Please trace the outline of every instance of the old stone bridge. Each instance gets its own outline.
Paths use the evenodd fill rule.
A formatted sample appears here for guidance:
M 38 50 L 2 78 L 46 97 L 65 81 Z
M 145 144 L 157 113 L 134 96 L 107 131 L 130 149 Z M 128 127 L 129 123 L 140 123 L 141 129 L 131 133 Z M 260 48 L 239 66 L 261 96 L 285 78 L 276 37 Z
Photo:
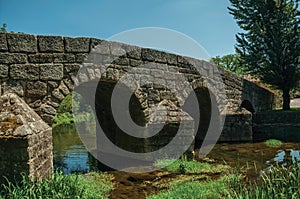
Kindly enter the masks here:
M 192 132 L 196 129 L 196 145 L 200 143 L 204 138 L 208 129 L 224 126 L 219 141 L 252 141 L 252 113 L 274 108 L 276 104 L 276 96 L 267 90 L 244 79 L 204 61 L 160 51 L 92 38 L 75 38 L 56 36 L 37 36 L 26 34 L 8 34 L 0 34 L 0 96 L 12 92 L 21 97 L 46 123 L 51 124 L 58 108 L 63 99 L 74 89 L 86 97 L 86 102 L 96 107 L 95 111 L 102 128 L 106 131 L 109 138 L 123 148 L 135 148 L 134 141 L 144 146 L 148 143 L 146 138 L 124 138 L 122 131 L 115 122 L 112 113 L 110 101 L 115 86 L 121 81 L 120 88 L 124 94 L 132 92 L 129 102 L 131 119 L 138 125 L 143 126 L 167 122 L 165 132 L 172 135 L 174 125 L 187 121 L 192 121 L 193 125 L 185 129 Z M 171 135 L 162 134 L 155 142 L 157 146 L 144 147 L 144 152 L 158 148 L 166 143 Z M 200 106 L 194 107 L 186 103 L 196 98 Z M 224 121 L 214 115 L 215 109 L 219 116 L 224 116 Z M 95 93 L 91 98 L 89 92 L 94 89 Z M 161 107 L 165 107 L 166 111 L 156 111 Z M 120 113 L 127 111 L 121 107 Z M 192 90 L 195 95 L 191 95 Z M 186 133 L 190 136 L 194 134 Z

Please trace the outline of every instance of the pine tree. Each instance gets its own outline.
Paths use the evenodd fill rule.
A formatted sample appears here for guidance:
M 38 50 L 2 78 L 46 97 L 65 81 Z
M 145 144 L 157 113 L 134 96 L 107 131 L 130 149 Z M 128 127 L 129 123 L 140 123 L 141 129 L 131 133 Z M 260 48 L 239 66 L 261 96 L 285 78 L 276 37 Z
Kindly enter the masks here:
M 283 96 L 283 109 L 286 110 L 290 109 L 290 90 L 297 87 L 300 77 L 299 65 L 300 61 L 300 13 L 298 9 L 298 0 L 230 0 L 232 7 L 227 8 L 237 21 L 237 25 L 244 31 L 236 35 L 237 42 L 236 51 L 243 60 L 247 70 L 258 77 L 264 82 L 272 85 L 276 88 L 282 90 Z

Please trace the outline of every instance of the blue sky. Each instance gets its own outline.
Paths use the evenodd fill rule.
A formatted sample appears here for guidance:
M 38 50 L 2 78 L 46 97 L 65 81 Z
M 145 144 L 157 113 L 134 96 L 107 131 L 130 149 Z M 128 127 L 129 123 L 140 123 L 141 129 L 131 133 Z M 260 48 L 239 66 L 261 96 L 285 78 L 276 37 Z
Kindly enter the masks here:
M 227 7 L 230 5 L 229 0 L 128 0 L 126 1 L 118 0 L 36 0 L 0 0 L 0 23 L 7 23 L 8 27 L 8 31 L 22 32 L 37 35 L 83 36 L 107 39 L 113 35 L 133 28 L 152 27 L 159 27 L 172 29 L 178 31 L 187 35 L 195 40 L 204 47 L 211 56 L 222 55 L 234 53 L 235 35 L 240 30 L 237 26 L 233 18 L 228 12 Z

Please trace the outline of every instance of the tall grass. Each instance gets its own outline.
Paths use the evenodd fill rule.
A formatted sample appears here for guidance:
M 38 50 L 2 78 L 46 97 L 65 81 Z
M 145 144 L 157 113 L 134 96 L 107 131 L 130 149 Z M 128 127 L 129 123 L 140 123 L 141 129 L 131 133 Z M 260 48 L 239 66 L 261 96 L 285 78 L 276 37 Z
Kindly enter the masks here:
M 47 180 L 38 181 L 30 180 L 27 176 L 23 176 L 22 181 L 18 183 L 8 182 L 6 184 L 2 184 L 0 190 L 0 199 L 24 199 L 22 198 L 34 199 L 38 198 L 45 199 L 63 199 L 67 198 L 82 199 L 80 198 L 87 199 L 99 198 L 101 199 L 108 198 L 109 193 L 113 185 L 109 176 L 105 174 L 94 173 L 86 176 L 77 174 L 65 175 L 61 173 L 55 173 L 51 178 Z
M 250 199 L 278 199 L 282 198 L 291 199 L 300 199 L 300 163 L 292 163 L 288 165 L 290 166 L 277 165 L 271 168 L 269 173 L 265 174 L 261 177 L 262 179 L 252 183 L 246 187 L 241 184 L 238 185 L 229 198 Z

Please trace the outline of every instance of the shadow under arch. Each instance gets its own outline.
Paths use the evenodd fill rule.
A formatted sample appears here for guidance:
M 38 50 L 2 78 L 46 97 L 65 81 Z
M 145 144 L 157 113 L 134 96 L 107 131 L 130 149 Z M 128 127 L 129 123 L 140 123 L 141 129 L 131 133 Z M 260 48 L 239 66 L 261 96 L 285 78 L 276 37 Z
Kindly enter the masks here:
M 204 140 L 208 134 L 209 129 L 214 131 L 213 134 L 217 132 L 219 129 L 220 121 L 220 117 L 213 117 L 212 119 L 213 114 L 213 110 L 215 114 L 220 112 L 218 110 L 216 97 L 212 92 L 211 93 L 207 87 L 199 87 L 195 89 L 194 88 L 194 93 L 192 92 L 188 97 L 185 103 L 183 108 L 185 112 L 186 112 L 194 119 L 195 139 L 194 145 L 194 149 L 199 149 L 202 145 Z M 199 107 L 194 107 L 197 106 L 197 104 L 192 101 L 196 99 L 198 103 L 198 106 Z M 214 126 L 210 126 L 212 121 L 213 123 L 214 121 Z
M 241 106 L 239 107 L 244 108 L 253 114 L 254 112 L 255 114 L 255 110 L 252 104 L 249 100 L 244 100 L 243 102 L 242 100 Z
M 114 89 L 118 82 L 112 81 L 101 80 L 97 82 L 93 81 L 84 83 L 81 85 L 77 86 L 76 91 L 82 94 L 84 103 L 89 104 L 94 104 L 94 109 L 99 125 L 96 125 L 97 149 L 96 153 L 91 153 L 95 156 L 96 154 L 99 161 L 99 170 L 111 170 L 111 168 L 101 163 L 101 158 L 114 160 L 117 159 L 121 162 L 124 168 L 139 165 L 149 165 L 139 160 L 131 159 L 128 162 L 128 157 L 122 157 L 121 155 L 110 153 L 106 146 L 108 146 L 106 142 L 98 138 L 100 134 L 104 133 L 106 137 L 114 146 L 129 152 L 138 153 L 147 153 L 156 151 L 165 146 L 175 137 L 179 127 L 179 123 L 166 123 L 160 131 L 152 137 L 142 138 L 135 137 L 128 134 L 121 129 L 120 129 L 115 120 L 112 112 L 111 101 Z M 129 111 L 132 121 L 140 126 L 146 126 L 147 120 L 139 98 L 133 93 L 130 98 L 129 105 L 125 107 L 117 104 L 115 108 L 119 111 Z M 131 89 L 121 83 L 121 93 L 132 93 Z M 94 94 L 89 92 L 90 90 L 94 90 Z M 141 134 L 145 132 L 137 132 Z M 88 96 L 95 95 L 92 97 Z

